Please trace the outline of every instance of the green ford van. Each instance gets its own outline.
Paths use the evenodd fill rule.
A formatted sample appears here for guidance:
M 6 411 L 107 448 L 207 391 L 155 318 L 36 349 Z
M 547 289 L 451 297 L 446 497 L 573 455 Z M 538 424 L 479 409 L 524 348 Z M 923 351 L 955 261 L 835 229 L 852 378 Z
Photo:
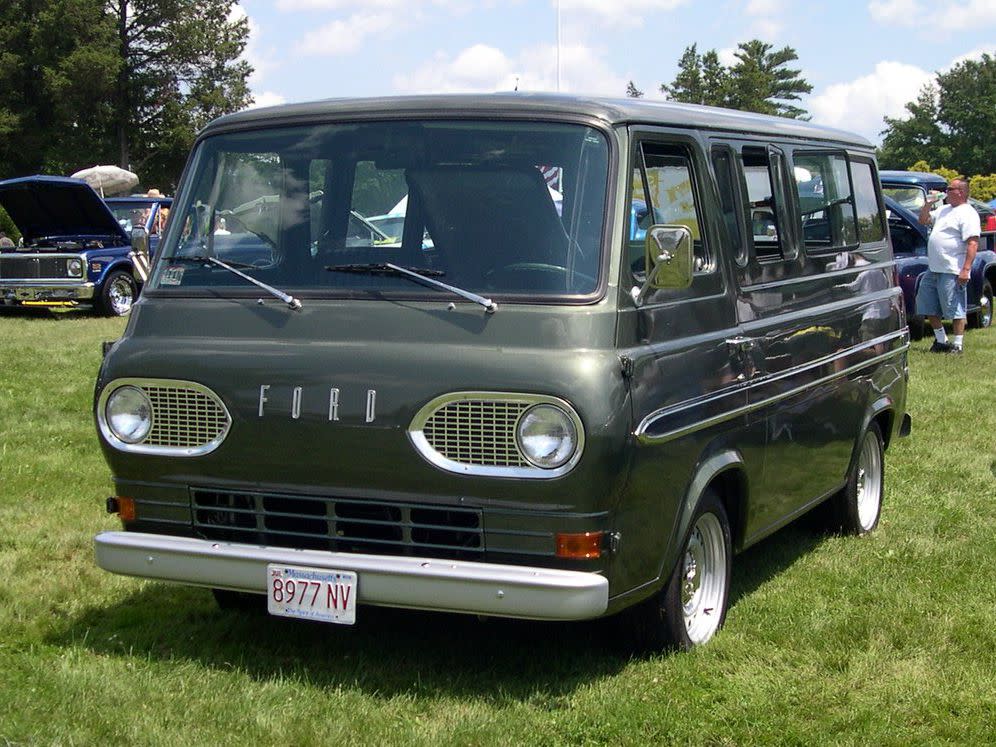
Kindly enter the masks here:
M 151 277 L 121 339 L 107 347 L 95 392 L 95 419 L 116 490 L 108 505 L 124 528 L 96 536 L 96 562 L 107 571 L 210 588 L 224 607 L 264 601 L 271 614 L 362 625 L 364 604 L 543 620 L 580 620 L 621 613 L 635 644 L 686 649 L 709 640 L 725 620 L 734 555 L 826 500 L 835 524 L 849 534 L 869 533 L 878 524 L 883 492 L 883 454 L 893 438 L 910 432 L 906 401 L 908 339 L 872 146 L 860 137 L 798 121 L 678 104 L 517 94 L 328 101 L 243 112 L 214 121 L 197 137 Z M 394 215 L 393 228 L 366 219 Z

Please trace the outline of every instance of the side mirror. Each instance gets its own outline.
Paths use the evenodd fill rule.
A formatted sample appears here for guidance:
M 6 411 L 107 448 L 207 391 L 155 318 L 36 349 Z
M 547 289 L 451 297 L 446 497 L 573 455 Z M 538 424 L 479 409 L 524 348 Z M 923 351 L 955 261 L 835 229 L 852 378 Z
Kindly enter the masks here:
M 150 268 L 149 243 L 149 238 L 147 230 L 143 227 L 133 227 L 131 235 L 131 242 L 132 250 L 130 253 L 136 277 L 143 283 L 147 281 Z
M 683 225 L 653 225 L 647 231 L 645 242 L 645 257 L 646 279 L 641 289 L 634 288 L 634 298 L 639 306 L 651 290 L 668 288 L 679 289 L 688 287 L 692 284 L 693 262 L 693 239 L 690 229 Z

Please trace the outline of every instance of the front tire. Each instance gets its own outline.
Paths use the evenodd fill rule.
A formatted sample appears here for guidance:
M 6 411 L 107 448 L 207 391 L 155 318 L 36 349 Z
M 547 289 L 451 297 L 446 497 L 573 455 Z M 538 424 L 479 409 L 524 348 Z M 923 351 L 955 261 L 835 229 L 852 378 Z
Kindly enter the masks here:
M 628 611 L 631 627 L 631 634 L 640 648 L 653 650 L 672 649 L 686 651 L 708 642 L 724 623 L 728 605 L 732 554 L 732 542 L 729 522 L 725 508 L 714 491 L 708 489 L 703 494 L 683 543 L 677 563 L 666 586 L 651 598 Z
M 101 287 L 98 304 L 98 308 L 103 315 L 112 317 L 128 315 L 137 296 L 137 285 L 131 273 L 123 270 L 115 270 L 109 274 Z
M 879 523 L 884 489 L 884 447 L 881 431 L 877 423 L 871 422 L 862 437 L 844 488 L 831 499 L 834 511 L 835 523 L 843 534 L 860 536 L 873 531 Z

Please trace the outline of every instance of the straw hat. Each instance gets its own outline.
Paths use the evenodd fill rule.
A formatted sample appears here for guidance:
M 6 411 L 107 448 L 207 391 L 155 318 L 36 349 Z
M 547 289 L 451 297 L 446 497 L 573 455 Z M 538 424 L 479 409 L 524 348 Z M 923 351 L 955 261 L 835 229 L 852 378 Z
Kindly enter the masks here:
M 161 192 L 156 188 L 152 188 L 148 190 L 146 196 L 148 197 L 155 198 L 162 197 Z

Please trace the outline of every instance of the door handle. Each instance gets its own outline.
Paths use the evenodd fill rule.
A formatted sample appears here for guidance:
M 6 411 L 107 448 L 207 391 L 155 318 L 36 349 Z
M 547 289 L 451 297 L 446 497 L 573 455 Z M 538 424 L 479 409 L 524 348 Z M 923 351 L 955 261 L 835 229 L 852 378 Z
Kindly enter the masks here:
M 750 352 L 756 347 L 756 339 L 744 336 L 736 336 L 725 340 L 726 344 L 731 350 L 731 356 L 739 367 L 740 371 L 736 377 L 738 381 L 743 381 L 749 378 L 752 378 L 758 373 Z
M 753 338 L 742 336 L 735 336 L 737 337 L 730 338 L 725 341 L 727 345 L 741 351 L 746 351 L 754 348 L 756 344 L 756 340 Z

